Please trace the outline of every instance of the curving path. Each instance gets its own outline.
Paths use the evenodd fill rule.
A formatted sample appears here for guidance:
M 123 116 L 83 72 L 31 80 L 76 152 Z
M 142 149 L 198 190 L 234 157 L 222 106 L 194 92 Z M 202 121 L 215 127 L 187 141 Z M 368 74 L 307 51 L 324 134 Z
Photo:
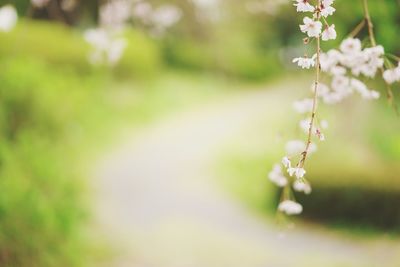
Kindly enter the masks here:
M 285 233 L 280 232 L 274 225 L 255 216 L 237 202 L 220 191 L 212 182 L 213 173 L 211 168 L 216 156 L 227 142 L 238 136 L 243 128 L 250 127 L 262 121 L 269 120 L 273 121 L 275 116 L 283 115 L 279 105 L 287 92 L 295 83 L 286 82 L 271 86 L 264 90 L 252 91 L 231 97 L 227 100 L 206 106 L 196 110 L 175 116 L 167 120 L 142 130 L 126 140 L 121 140 L 114 150 L 107 153 L 96 166 L 94 185 L 96 189 L 96 219 L 109 243 L 118 251 L 113 259 L 102 263 L 101 266 L 120 267 L 289 267 L 293 266 L 344 267 L 400 266 L 400 246 L 394 242 L 389 243 L 377 240 L 357 240 L 334 236 L 323 231 L 313 230 L 297 227 Z

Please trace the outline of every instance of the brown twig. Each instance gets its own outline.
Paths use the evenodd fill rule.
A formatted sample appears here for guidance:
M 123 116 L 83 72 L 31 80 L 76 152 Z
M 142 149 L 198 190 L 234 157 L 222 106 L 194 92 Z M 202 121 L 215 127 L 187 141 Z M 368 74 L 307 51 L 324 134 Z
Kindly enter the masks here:
M 372 46 L 376 46 L 376 41 L 373 28 L 374 27 L 370 16 L 368 4 L 367 0 L 363 0 L 363 4 L 364 12 L 365 19 L 367 24 L 370 41 Z
M 353 38 L 357 36 L 360 31 L 364 28 L 366 20 L 364 18 L 354 29 L 349 35 L 349 36 Z
M 308 155 L 310 146 L 311 144 L 312 132 L 314 127 L 314 123 L 316 115 L 318 98 L 318 89 L 320 77 L 320 52 L 321 54 L 320 36 L 316 37 L 317 46 L 316 59 L 316 67 L 315 65 L 316 77 L 314 87 L 313 98 L 313 102 L 311 116 L 310 125 L 309 125 L 307 141 L 305 150 L 302 154 L 302 158 L 300 160 L 298 164 L 298 167 L 303 168 Z M 317 11 L 317 19 L 320 20 L 321 16 L 320 11 Z M 321 5 L 321 0 L 318 0 L 318 9 Z
M 362 0 L 363 2 L 364 15 L 366 23 L 367 23 L 369 38 L 372 46 L 376 46 L 377 45 L 374 32 L 374 28 L 372 20 L 369 11 L 368 1 L 366 0 Z M 387 94 L 387 98 L 390 106 L 392 106 L 397 114 L 399 114 L 397 106 L 394 102 L 394 97 L 391 86 L 385 80 Z M 380 67 L 379 69 L 382 76 L 383 76 L 384 71 L 385 71 L 383 67 Z

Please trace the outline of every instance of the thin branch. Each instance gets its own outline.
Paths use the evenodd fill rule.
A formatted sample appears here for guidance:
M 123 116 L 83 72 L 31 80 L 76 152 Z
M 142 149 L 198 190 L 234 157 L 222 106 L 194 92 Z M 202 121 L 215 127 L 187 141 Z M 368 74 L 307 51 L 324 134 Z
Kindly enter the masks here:
M 354 29 L 349 35 L 349 36 L 353 38 L 357 36 L 362 29 L 364 28 L 366 21 L 364 18 Z
M 389 57 L 399 62 L 400 62 L 400 57 L 397 56 L 389 53 L 386 53 L 385 56 Z
M 308 133 L 307 141 L 305 150 L 302 154 L 302 158 L 299 162 L 298 167 L 303 168 L 309 152 L 309 150 L 311 143 L 312 133 L 314 126 L 315 119 L 316 115 L 318 98 L 318 89 L 320 77 L 320 63 L 321 45 L 320 34 L 316 39 L 317 44 L 316 59 L 316 65 L 315 69 L 316 73 L 316 77 L 314 87 L 313 97 L 313 101 L 311 117 Z M 318 12 L 317 10 L 317 19 L 320 20 L 321 15 L 319 10 Z M 318 0 L 318 7 L 322 6 L 321 5 L 321 0 Z
M 375 47 L 377 45 L 374 33 L 374 28 L 372 20 L 369 11 L 368 1 L 367 0 L 363 0 L 363 5 L 365 20 L 367 24 L 369 37 L 370 39 L 371 45 Z M 394 102 L 394 97 L 391 86 L 387 83 L 385 81 L 387 92 L 387 97 L 389 104 L 390 105 L 394 108 L 396 113 L 398 114 L 398 110 L 397 106 Z M 383 76 L 384 71 L 385 71 L 383 67 L 380 67 L 379 69 L 382 76 Z
M 363 4 L 364 12 L 365 19 L 367 24 L 370 41 L 372 46 L 377 46 L 373 28 L 374 27 L 370 16 L 368 4 L 367 0 L 363 0 Z

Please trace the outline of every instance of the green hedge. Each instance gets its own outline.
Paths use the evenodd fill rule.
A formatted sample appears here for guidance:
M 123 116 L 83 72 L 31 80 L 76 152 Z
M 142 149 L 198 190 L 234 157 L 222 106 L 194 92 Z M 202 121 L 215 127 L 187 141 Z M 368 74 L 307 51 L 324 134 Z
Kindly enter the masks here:
M 171 39 L 166 42 L 165 47 L 165 52 L 166 60 L 171 66 L 198 71 L 214 72 L 238 79 L 250 80 L 263 80 L 281 72 L 281 64 L 277 53 L 273 50 L 268 52 L 259 48 L 253 43 L 244 37 L 237 39 L 230 37 L 226 40 L 219 42 L 209 42 L 184 39 Z
M 88 57 L 91 47 L 84 41 L 82 33 L 60 24 L 56 23 L 50 23 L 41 21 L 21 20 L 13 31 L 6 33 L 0 33 L 0 54 L 2 55 L 23 57 L 39 59 L 53 65 L 55 67 L 68 68 L 73 69 L 82 73 L 90 73 L 98 68 L 89 64 Z M 117 75 L 125 77 L 145 78 L 152 77 L 158 73 L 162 64 L 160 50 L 156 43 L 140 32 L 130 29 L 126 33 L 128 44 L 122 59 L 112 71 Z
M 334 186 L 314 185 L 312 194 L 308 196 L 297 194 L 296 199 L 301 202 L 304 207 L 304 211 L 302 217 L 326 223 L 331 225 L 338 224 L 346 224 L 354 227 L 358 227 L 400 231 L 400 206 L 397 204 L 400 203 L 400 192 L 391 190 L 384 190 L 377 188 L 365 188 L 353 186 Z M 346 177 L 351 180 L 354 177 Z
M 78 170 L 74 164 L 79 139 L 71 133 L 73 129 L 82 127 L 81 114 L 86 110 L 94 107 L 91 91 L 98 86 L 101 80 L 77 75 L 72 72 L 58 70 L 39 61 L 25 58 L 3 58 L 0 63 L 0 138 L 0 265 L 10 267 L 30 266 L 35 267 L 60 266 L 78 266 L 81 261 L 84 243 L 80 234 L 82 223 L 85 217 L 85 206 L 82 197 L 84 185 L 79 179 Z

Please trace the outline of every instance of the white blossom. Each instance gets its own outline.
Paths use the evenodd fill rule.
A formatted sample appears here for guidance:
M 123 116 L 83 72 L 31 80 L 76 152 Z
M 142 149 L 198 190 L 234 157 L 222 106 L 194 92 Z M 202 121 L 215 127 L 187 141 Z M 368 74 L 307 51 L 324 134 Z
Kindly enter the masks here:
M 318 138 L 320 141 L 325 141 L 325 136 L 321 131 L 319 128 L 316 128 L 314 132 L 314 133 Z
M 282 158 L 282 163 L 284 167 L 289 168 L 291 167 L 291 163 L 290 159 L 286 156 Z
M 292 168 L 288 168 L 288 171 L 287 169 L 289 176 L 293 177 L 291 176 L 295 175 L 296 178 L 299 179 L 303 178 L 306 172 L 304 169 L 305 168 L 297 167 L 290 167 Z
M 291 140 L 286 143 L 286 151 L 289 156 L 291 156 L 299 154 L 303 152 L 305 152 L 304 151 L 306 147 L 306 143 L 305 145 L 304 141 L 298 140 Z
M 372 57 L 379 57 L 384 55 L 385 54 L 384 47 L 382 45 L 378 45 L 373 47 L 367 48 L 366 47 L 365 52 Z
M 109 43 L 109 37 L 106 31 L 102 29 L 98 28 L 99 29 L 90 29 L 84 32 L 84 39 L 90 44 L 100 49 L 106 49 Z
M 300 128 L 306 133 L 308 133 L 310 126 L 310 121 L 311 119 L 309 118 L 307 119 L 301 120 L 299 123 Z
M 324 31 L 322 33 L 321 37 L 323 41 L 333 40 L 336 39 L 337 35 L 334 24 L 333 24 L 330 26 L 326 27 Z
M 7 32 L 11 31 L 15 26 L 17 22 L 18 18 L 17 12 L 16 12 L 15 8 L 11 5 L 5 5 L 4 7 L 0 8 L 0 31 Z
M 31 4 L 35 7 L 40 8 L 42 8 L 48 4 L 50 0 L 31 0 Z
M 398 71 L 398 69 L 400 70 L 400 68 L 395 68 L 397 69 L 389 69 L 384 71 L 383 76 L 384 79 L 386 83 L 391 84 L 393 84 L 395 82 L 400 81 L 400 71 Z
M 384 59 L 383 61 L 384 48 L 380 45 L 364 49 L 362 49 L 360 39 L 348 38 L 340 44 L 340 51 L 335 50 L 331 50 L 326 53 L 321 54 L 321 70 L 328 73 L 333 76 L 331 84 L 332 91 L 325 94 L 319 95 L 326 104 L 334 104 L 339 102 L 353 93 L 353 91 L 360 93 L 363 98 L 368 99 L 375 99 L 379 98 L 379 92 L 370 90 L 360 81 L 356 79 L 351 79 L 347 76 L 349 69 L 353 76 L 363 75 L 367 77 L 375 77 L 376 74 L 379 68 L 383 67 Z M 391 81 L 393 73 L 389 72 L 383 75 Z
M 74 10 L 77 6 L 79 4 L 77 0 L 62 0 L 60 4 L 60 6 L 63 11 L 70 12 Z
M 327 6 L 329 6 L 333 4 L 334 0 L 322 0 L 322 5 Z
M 128 0 L 115 0 L 111 1 L 108 1 L 101 5 L 99 11 L 100 24 L 104 27 L 115 29 L 122 29 L 125 25 L 126 21 L 128 21 L 132 14 L 131 9 L 132 11 L 132 2 Z
M 318 96 L 321 96 L 329 92 L 330 91 L 329 87 L 325 84 L 321 82 L 319 82 L 317 86 L 317 92 Z M 311 91 L 314 92 L 315 88 L 315 82 L 313 82 L 311 86 Z
M 310 4 L 308 0 L 295 0 L 294 6 L 296 6 L 297 13 L 298 12 L 313 12 L 315 11 L 315 7 L 314 6 Z
M 322 129 L 327 129 L 329 126 L 329 124 L 327 120 L 321 120 L 320 125 Z
M 268 176 L 270 181 L 274 183 L 279 187 L 283 187 L 287 185 L 288 182 L 286 177 L 283 175 L 281 167 L 279 164 L 275 164 L 271 172 L 270 172 Z
M 397 68 L 395 68 L 395 70 L 399 78 L 400 78 L 400 63 L 399 61 Z
M 312 190 L 311 186 L 307 183 L 301 180 L 295 180 L 293 184 L 293 189 L 298 192 L 302 192 L 306 194 L 310 194 L 312 191 Z
M 121 58 L 127 44 L 126 40 L 124 38 L 115 36 L 111 33 L 103 29 L 99 28 L 97 29 L 89 29 L 84 33 L 84 37 L 87 42 L 93 46 L 93 50 L 89 56 L 90 63 L 95 64 L 102 64 L 106 63 L 112 66 L 116 64 Z
M 341 60 L 342 54 L 338 51 L 334 49 L 332 49 L 327 52 L 328 53 L 321 53 L 320 58 L 320 60 L 321 70 L 325 72 L 330 72 L 332 68 L 337 67 L 337 65 Z
M 351 86 L 354 90 L 362 95 L 367 95 L 369 90 L 365 84 L 359 80 L 354 78 L 352 78 L 351 81 Z
M 302 212 L 303 208 L 300 204 L 294 201 L 290 200 L 285 200 L 281 202 L 278 207 L 278 210 L 287 214 L 288 215 L 294 215 L 299 214 Z
M 317 150 L 317 145 L 315 143 L 311 143 L 308 149 L 308 154 L 310 155 L 316 152 Z
M 375 77 L 376 73 L 378 69 L 377 67 L 372 64 L 367 64 L 361 65 L 360 69 L 360 73 L 367 77 L 371 78 Z M 355 76 L 358 76 L 358 74 L 355 74 L 354 70 L 353 72 Z
M 287 4 L 288 0 L 282 0 L 266 1 L 252 0 L 250 1 L 246 1 L 246 9 L 251 13 L 256 14 L 265 13 L 269 15 L 276 15 L 279 11 L 281 6 L 283 6 Z M 203 1 L 205 0 L 200 0 Z
M 352 78 L 351 81 L 351 85 L 353 89 L 357 92 L 365 99 L 369 100 L 378 99 L 380 96 L 379 92 L 373 90 L 369 90 L 365 84 L 359 80 Z
M 120 39 L 113 40 L 110 45 L 107 52 L 108 61 L 110 65 L 114 65 L 118 63 L 122 56 L 125 49 L 127 45 L 127 43 L 125 39 L 119 38 Z
M 132 12 L 133 16 L 140 19 L 145 22 L 148 22 L 153 11 L 152 5 L 147 2 L 139 2 L 135 4 L 135 5 Z
M 346 54 L 353 54 L 353 55 L 360 52 L 361 50 L 361 41 L 358 39 L 351 38 L 347 38 L 341 43 L 340 48 L 341 51 Z
M 300 28 L 302 32 L 307 33 L 308 36 L 311 37 L 318 37 L 321 33 L 322 28 L 322 24 L 320 21 L 316 21 L 308 17 L 305 17 L 303 20 L 304 25 L 300 25 Z
M 197 7 L 206 9 L 209 8 L 214 8 L 219 4 L 219 0 L 192 0 L 192 1 Z
M 370 90 L 369 93 L 369 97 L 368 95 L 367 99 L 374 100 L 379 99 L 380 95 L 380 94 L 379 92 L 374 90 Z
M 379 68 L 383 67 L 384 63 L 383 54 L 384 56 L 384 51 L 383 47 L 379 45 L 374 47 L 367 48 L 362 51 L 364 62 L 359 62 L 360 64 L 360 70 L 359 72 L 366 76 L 371 78 L 375 77 L 376 73 Z M 352 71 L 354 75 L 358 75 L 358 72 L 357 72 L 354 67 Z
M 336 104 L 343 100 L 345 96 L 342 94 L 338 92 L 332 92 L 323 96 L 323 100 L 325 104 Z
M 333 66 L 330 70 L 330 74 L 334 76 L 343 76 L 345 75 L 347 71 L 345 70 L 347 69 L 341 66 Z
M 306 172 L 304 169 L 305 168 L 297 168 L 295 172 L 295 174 L 296 178 L 300 179 L 303 178 Z
M 314 67 L 315 65 L 316 53 L 314 56 L 310 58 L 306 57 L 301 57 L 295 58 L 293 59 L 293 63 L 297 63 L 297 65 L 304 69 L 309 69 L 310 67 Z
M 321 14 L 323 17 L 327 17 L 333 14 L 333 13 L 337 10 L 330 5 L 332 5 L 334 1 L 332 0 L 323 0 L 322 3 Z
M 313 99 L 302 99 L 304 100 L 299 100 L 294 102 L 293 104 L 293 108 L 294 108 L 296 112 L 300 113 L 304 113 L 311 112 L 313 107 Z
M 181 18 L 182 14 L 181 10 L 174 6 L 165 4 L 156 9 L 152 15 L 152 21 L 155 25 L 157 27 L 162 28 L 164 29 L 169 27 L 176 23 Z
M 344 95 L 344 96 L 350 93 L 351 93 L 350 83 L 350 79 L 348 77 L 340 75 L 336 76 L 334 76 L 331 83 L 331 86 L 333 90 L 340 93 Z
M 300 140 L 291 140 L 286 143 L 286 151 L 289 156 L 298 155 L 302 153 L 306 150 L 306 146 L 307 147 L 305 142 Z M 311 154 L 312 154 L 317 151 L 317 146 L 313 143 L 311 143 L 308 148 L 308 153 Z M 288 167 L 289 169 L 290 165 L 290 164 L 287 166 L 284 163 L 284 166 Z

